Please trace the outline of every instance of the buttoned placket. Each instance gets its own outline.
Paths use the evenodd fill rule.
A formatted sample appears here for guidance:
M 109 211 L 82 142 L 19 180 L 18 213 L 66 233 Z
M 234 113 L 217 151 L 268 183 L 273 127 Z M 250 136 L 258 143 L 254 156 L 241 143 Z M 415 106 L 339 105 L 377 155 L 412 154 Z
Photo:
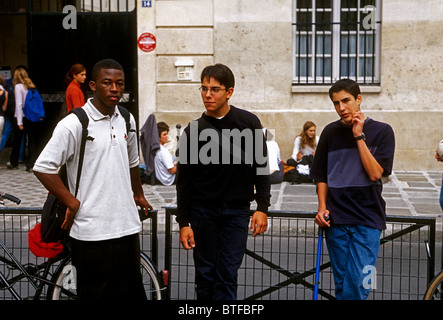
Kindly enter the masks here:
M 112 117 L 109 117 L 110 127 L 111 144 L 112 146 L 116 146 L 118 145 L 117 134 L 115 130 L 114 120 L 117 118 L 118 114 L 116 113 L 114 113 Z

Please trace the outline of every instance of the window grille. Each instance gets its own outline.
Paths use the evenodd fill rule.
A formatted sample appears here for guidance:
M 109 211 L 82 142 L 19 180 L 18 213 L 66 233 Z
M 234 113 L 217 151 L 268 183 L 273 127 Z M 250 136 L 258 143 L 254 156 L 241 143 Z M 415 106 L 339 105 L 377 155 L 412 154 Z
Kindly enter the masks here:
M 293 15 L 293 84 L 299 85 L 312 84 L 330 84 L 341 78 L 351 78 L 362 84 L 378 84 L 380 77 L 379 71 L 380 65 L 380 29 L 381 25 L 380 16 L 380 0 L 294 0 Z
M 81 10 L 85 12 L 129 12 L 135 10 L 136 0 L 83 0 L 77 2 L 81 2 Z

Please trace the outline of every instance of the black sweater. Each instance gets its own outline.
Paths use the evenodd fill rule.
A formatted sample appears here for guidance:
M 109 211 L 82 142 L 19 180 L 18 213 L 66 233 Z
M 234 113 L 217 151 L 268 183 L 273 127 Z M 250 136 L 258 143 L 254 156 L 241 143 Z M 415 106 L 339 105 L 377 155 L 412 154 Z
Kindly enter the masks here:
M 203 114 L 201 118 L 186 127 L 179 143 L 179 161 L 177 169 L 177 221 L 181 227 L 189 225 L 190 209 L 194 203 L 216 205 L 228 204 L 249 205 L 254 199 L 257 203 L 257 210 L 267 213 L 270 205 L 270 184 L 269 173 L 267 169 L 267 149 L 260 121 L 257 116 L 247 111 L 231 106 L 230 110 L 221 120 Z M 222 145 L 232 147 L 222 143 L 221 132 L 237 137 L 242 134 L 241 146 L 242 152 L 233 152 L 234 156 L 228 151 L 223 150 Z M 241 163 L 232 157 L 239 154 L 242 158 Z M 209 138 L 202 133 L 207 132 L 209 128 Z M 196 134 L 198 122 L 198 137 Z

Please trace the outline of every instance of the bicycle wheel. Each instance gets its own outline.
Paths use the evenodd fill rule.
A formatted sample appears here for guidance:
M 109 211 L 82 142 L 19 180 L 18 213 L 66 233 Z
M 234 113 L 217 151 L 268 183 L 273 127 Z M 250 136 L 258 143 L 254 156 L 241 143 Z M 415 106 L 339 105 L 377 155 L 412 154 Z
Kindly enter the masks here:
M 431 282 L 424 296 L 424 300 L 442 300 L 443 298 L 442 286 L 443 284 L 443 271 L 438 274 L 434 278 Z
M 47 300 L 76 300 L 77 296 L 76 287 L 76 276 L 75 269 L 71 261 L 71 257 L 69 256 L 63 260 L 57 269 L 51 281 L 52 283 L 48 291 Z
M 71 300 L 76 299 L 77 295 L 76 290 L 76 280 L 75 269 L 72 265 L 70 258 L 63 261 L 54 275 L 53 280 L 54 285 L 48 294 L 48 299 L 53 300 Z M 149 300 L 161 300 L 162 285 L 161 278 L 155 266 L 149 258 L 141 252 L 140 263 L 141 272 L 146 294 Z
M 163 284 L 161 276 L 158 271 L 156 267 L 149 257 L 142 252 L 141 255 L 141 270 L 143 282 L 145 290 L 148 300 L 161 300 L 162 296 Z

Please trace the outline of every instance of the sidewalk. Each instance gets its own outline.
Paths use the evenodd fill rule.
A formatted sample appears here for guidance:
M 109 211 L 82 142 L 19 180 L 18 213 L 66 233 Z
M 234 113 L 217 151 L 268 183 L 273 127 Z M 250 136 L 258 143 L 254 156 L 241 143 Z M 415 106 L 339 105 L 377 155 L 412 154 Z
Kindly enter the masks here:
M 387 203 L 387 215 L 413 216 L 437 216 L 443 214 L 439 204 L 439 196 L 443 172 L 433 171 L 396 171 L 384 182 L 383 196 Z M 33 174 L 26 172 L 24 165 L 20 165 L 18 170 L 8 170 L 5 165 L 5 159 L 0 159 L 0 192 L 9 193 L 18 197 L 22 200 L 20 207 L 41 207 L 47 195 L 47 191 Z M 317 211 L 317 201 L 315 185 L 309 184 L 292 185 L 286 182 L 272 185 L 271 210 L 294 211 Z M 160 212 L 164 211 L 162 207 L 176 205 L 176 197 L 175 186 L 147 185 L 142 185 L 149 203 Z M 11 206 L 16 205 L 9 202 Z M 164 219 L 160 218 L 160 222 Z

